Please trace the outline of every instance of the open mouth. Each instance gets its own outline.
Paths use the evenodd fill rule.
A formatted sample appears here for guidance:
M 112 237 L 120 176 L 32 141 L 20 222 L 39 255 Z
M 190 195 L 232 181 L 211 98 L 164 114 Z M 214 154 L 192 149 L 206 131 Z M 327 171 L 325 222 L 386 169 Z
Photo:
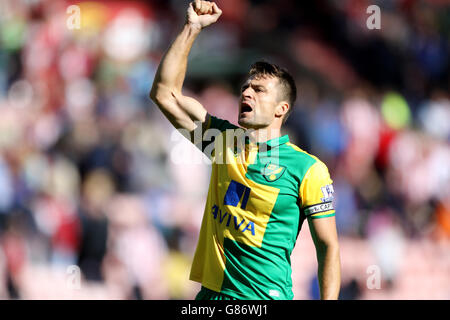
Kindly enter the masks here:
M 247 103 L 243 102 L 241 104 L 241 113 L 251 112 L 252 111 L 252 107 Z

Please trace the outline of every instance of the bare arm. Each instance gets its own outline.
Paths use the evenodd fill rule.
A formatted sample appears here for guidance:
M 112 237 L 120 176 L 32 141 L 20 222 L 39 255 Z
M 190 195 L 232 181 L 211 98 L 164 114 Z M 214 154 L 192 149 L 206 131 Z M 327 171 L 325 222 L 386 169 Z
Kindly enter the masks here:
M 329 218 L 312 219 L 308 219 L 309 227 L 316 249 L 318 265 L 318 276 L 320 291 L 320 295 L 322 300 L 338 299 L 340 288 L 341 277 L 340 270 L 340 262 L 339 245 L 335 222 L 335 217 L 327 217 Z
M 190 3 L 187 13 L 186 22 L 181 31 L 164 56 L 157 71 L 150 94 L 150 98 L 155 102 L 163 113 L 174 126 L 178 129 L 182 128 L 190 131 L 194 130 L 196 126 L 194 121 L 205 122 L 207 113 L 205 109 L 199 102 L 192 98 L 182 95 L 182 87 L 186 73 L 188 56 L 194 42 L 201 30 L 207 26 L 217 21 L 221 14 L 221 11 L 214 2 L 198 1 Z

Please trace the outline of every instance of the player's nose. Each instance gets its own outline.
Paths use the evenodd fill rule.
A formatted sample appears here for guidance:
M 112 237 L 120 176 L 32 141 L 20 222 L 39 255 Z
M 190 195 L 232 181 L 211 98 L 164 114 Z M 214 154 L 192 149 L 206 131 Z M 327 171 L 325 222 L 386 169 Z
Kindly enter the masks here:
M 252 97 L 252 89 L 250 87 L 246 88 L 243 92 L 242 90 L 242 100 L 249 99 L 253 98 Z

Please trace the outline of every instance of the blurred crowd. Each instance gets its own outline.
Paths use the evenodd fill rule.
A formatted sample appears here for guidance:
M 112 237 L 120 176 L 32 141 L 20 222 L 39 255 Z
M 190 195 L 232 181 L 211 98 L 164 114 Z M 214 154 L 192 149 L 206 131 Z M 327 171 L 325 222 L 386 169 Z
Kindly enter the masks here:
M 188 1 L 97 1 L 1 0 L 0 5 L 0 299 L 192 299 L 200 286 L 188 280 L 191 261 L 196 246 L 209 180 L 209 165 L 199 162 L 180 161 L 186 149 L 203 156 L 173 129 L 148 96 L 159 60 L 183 24 Z M 431 267 L 411 271 L 411 279 L 439 274 L 441 278 L 428 292 L 440 290 L 439 298 L 450 299 L 450 8 L 444 0 L 323 0 L 317 1 L 217 0 L 223 14 L 218 23 L 201 33 L 191 52 L 184 93 L 196 98 L 213 114 L 236 124 L 239 88 L 251 63 L 262 58 L 288 68 L 297 80 L 299 98 L 285 129 L 293 143 L 323 160 L 329 168 L 336 192 L 337 226 L 342 241 L 343 299 L 367 299 L 366 270 L 349 266 L 358 260 L 361 266 L 377 265 L 381 268 L 383 290 L 397 291 L 402 272 L 422 261 Z M 308 277 L 293 289 L 297 298 L 317 299 L 313 266 L 310 275 L 293 270 L 293 277 Z M 300 249 L 295 251 L 294 263 L 315 263 L 313 248 L 301 241 L 310 237 L 305 227 L 299 235 Z M 366 8 L 374 3 L 381 8 L 381 30 L 368 30 Z M 78 267 L 81 284 L 76 290 L 67 283 L 70 266 Z M 373 253 L 363 263 L 361 251 Z M 77 27 L 77 11 L 67 9 L 77 4 L 80 14 Z M 416 262 L 404 263 L 409 256 Z

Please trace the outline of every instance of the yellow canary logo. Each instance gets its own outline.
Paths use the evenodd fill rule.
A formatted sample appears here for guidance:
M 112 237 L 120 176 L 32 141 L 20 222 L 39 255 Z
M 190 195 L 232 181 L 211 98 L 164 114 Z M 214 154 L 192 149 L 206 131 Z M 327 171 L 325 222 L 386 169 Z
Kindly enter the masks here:
M 264 178 L 269 182 L 272 182 L 277 180 L 282 176 L 286 169 L 285 167 L 270 163 L 269 163 L 264 167 L 263 174 Z

